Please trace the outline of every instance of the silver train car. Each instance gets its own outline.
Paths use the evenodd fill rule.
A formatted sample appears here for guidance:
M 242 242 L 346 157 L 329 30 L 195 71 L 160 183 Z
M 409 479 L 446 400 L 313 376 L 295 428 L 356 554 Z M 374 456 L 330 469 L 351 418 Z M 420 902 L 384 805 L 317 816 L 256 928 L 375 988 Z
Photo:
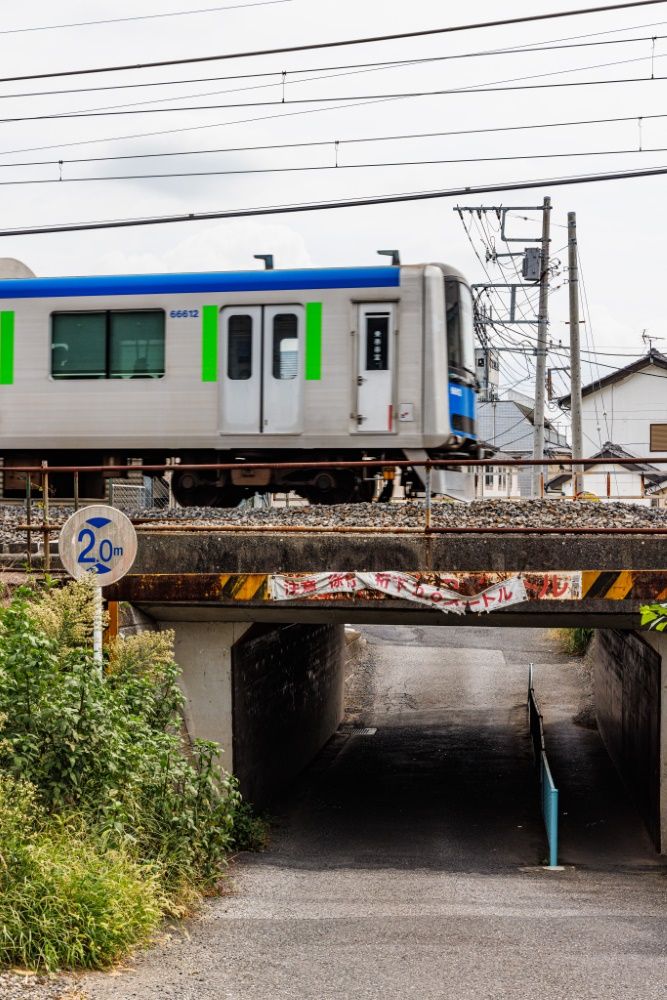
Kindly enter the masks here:
M 235 462 L 239 467 L 231 472 L 177 471 L 173 477 L 174 496 L 183 505 L 233 505 L 250 492 L 297 492 L 315 503 L 367 500 L 373 496 L 376 470 L 249 470 L 246 463 L 444 458 L 469 454 L 476 447 L 473 312 L 469 287 L 460 272 L 443 264 L 264 271 L 38 278 L 14 261 L 13 276 L 0 279 L 0 440 L 5 496 L 20 495 L 22 486 L 10 468 L 26 464 L 124 465 L 131 457 L 155 464 L 177 459 L 182 463 Z M 457 497 L 468 497 L 470 476 L 446 469 L 433 473 L 433 491 Z M 104 495 L 104 476 L 91 476 L 80 488 L 89 497 Z M 65 473 L 52 477 L 55 496 L 72 496 L 72 480 Z M 424 473 L 414 468 L 403 477 L 408 490 L 419 491 Z

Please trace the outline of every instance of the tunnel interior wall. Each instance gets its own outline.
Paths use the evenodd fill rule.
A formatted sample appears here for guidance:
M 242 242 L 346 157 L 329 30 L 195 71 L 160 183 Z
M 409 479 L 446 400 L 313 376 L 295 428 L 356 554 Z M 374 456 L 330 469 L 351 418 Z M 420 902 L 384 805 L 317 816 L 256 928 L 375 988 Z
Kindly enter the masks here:
M 342 718 L 344 629 L 342 625 L 314 625 L 292 624 L 277 627 L 254 625 L 232 648 L 232 690 L 234 725 L 233 760 L 242 795 L 258 809 L 267 806 L 308 763 L 335 731 Z
M 613 762 L 633 797 L 658 850 L 661 850 L 660 794 L 661 656 L 636 633 L 611 630 L 599 630 L 595 633 L 591 650 L 597 720 L 600 733 Z

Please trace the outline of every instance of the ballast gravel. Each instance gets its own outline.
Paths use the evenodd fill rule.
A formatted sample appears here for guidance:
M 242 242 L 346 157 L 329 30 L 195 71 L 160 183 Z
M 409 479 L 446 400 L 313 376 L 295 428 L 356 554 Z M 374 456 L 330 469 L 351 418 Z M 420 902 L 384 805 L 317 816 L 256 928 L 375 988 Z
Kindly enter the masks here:
M 548 532 L 550 528 L 667 528 L 667 508 L 655 508 L 632 503 L 541 499 L 516 501 L 488 499 L 465 503 L 432 501 L 431 526 L 445 529 L 511 527 L 534 529 L 536 533 Z M 236 527 L 289 526 L 320 527 L 326 530 L 341 527 L 377 528 L 419 528 L 425 525 L 425 504 L 423 499 L 388 503 L 365 503 L 334 505 L 308 505 L 298 501 L 290 506 L 221 508 L 143 508 L 125 511 L 134 521 L 144 525 L 176 524 L 187 530 L 188 523 L 215 526 L 231 525 Z M 19 527 L 27 521 L 23 505 L 0 504 L 0 550 L 17 553 L 25 550 L 26 532 Z M 73 510 L 69 507 L 52 505 L 48 513 L 51 526 L 60 526 Z M 41 541 L 42 509 L 36 505 L 32 512 L 34 546 Z

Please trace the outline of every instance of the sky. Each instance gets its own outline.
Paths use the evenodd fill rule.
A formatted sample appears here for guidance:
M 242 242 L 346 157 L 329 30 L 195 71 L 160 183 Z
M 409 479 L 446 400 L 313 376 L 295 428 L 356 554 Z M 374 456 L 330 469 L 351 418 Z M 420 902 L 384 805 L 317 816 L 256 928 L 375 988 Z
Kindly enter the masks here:
M 106 110 L 105 116 L 0 122 L 0 228 L 219 210 L 528 180 L 574 174 L 658 166 L 667 163 L 667 118 L 649 118 L 664 113 L 667 79 L 667 2 L 642 8 L 391 42 L 154 69 L 1 84 L 3 119 Z M 200 222 L 98 232 L 0 238 L 0 256 L 19 258 L 40 275 L 255 268 L 254 253 L 274 253 L 277 268 L 380 264 L 377 249 L 399 249 L 403 264 L 437 260 L 459 267 L 471 282 L 512 278 L 512 261 L 486 262 L 487 248 L 503 251 L 495 216 L 465 216 L 469 235 L 455 209 L 458 204 L 520 206 L 508 219 L 514 235 L 539 236 L 539 207 L 545 194 L 552 198 L 552 255 L 556 260 L 550 303 L 550 338 L 557 346 L 547 362 L 554 370 L 568 363 L 567 212 L 576 211 L 585 305 L 582 339 L 586 353 L 585 382 L 646 351 L 643 331 L 665 352 L 663 245 L 667 222 L 665 176 L 568 187 L 537 186 L 515 193 L 235 220 Z M 62 0 L 58 5 L 37 0 L 24 8 L 15 4 L 0 26 L 0 77 L 219 54 L 438 27 L 587 6 L 570 0 L 515 0 L 501 8 L 488 0 L 471 0 L 462 8 L 433 2 L 286 0 L 271 2 L 228 0 Z M 504 332 L 503 346 L 522 341 L 525 353 L 502 352 L 502 383 L 531 393 L 533 327 Z M 516 86 L 518 90 L 370 100 L 387 94 L 485 86 Z M 353 139 L 520 126 L 521 130 L 362 142 Z M 641 76 L 640 82 L 529 90 L 526 84 L 622 79 Z M 77 163 L 73 159 L 230 149 L 236 151 Z M 613 117 L 632 121 L 541 129 L 536 125 Z M 162 178 L 146 174 L 237 170 L 256 173 Z M 247 104 L 254 101 L 268 105 L 181 111 L 159 109 L 206 104 Z M 487 53 L 491 50 L 558 44 L 579 46 L 535 52 Z M 456 159 L 470 162 L 379 166 L 403 161 Z M 567 372 L 552 372 L 555 392 L 567 392 Z M 318 142 L 320 146 L 251 150 L 245 147 Z M 422 60 L 401 66 L 358 66 L 391 60 Z M 144 175 L 105 182 L 75 179 L 115 175 Z M 41 29 L 97 19 L 114 23 Z M 336 98 L 320 104 L 292 103 L 305 98 Z M 545 157 L 488 162 L 488 157 Z M 175 17 L 147 17 L 171 12 L 189 12 Z M 496 298 L 495 315 L 502 316 L 503 302 Z M 51 181 L 31 186 L 10 181 Z

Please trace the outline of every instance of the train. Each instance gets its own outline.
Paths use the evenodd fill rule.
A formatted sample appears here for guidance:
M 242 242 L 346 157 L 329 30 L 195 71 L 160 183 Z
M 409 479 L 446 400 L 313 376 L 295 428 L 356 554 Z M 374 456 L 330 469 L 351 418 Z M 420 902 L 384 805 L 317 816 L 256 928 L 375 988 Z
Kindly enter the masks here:
M 177 463 L 171 483 L 175 500 L 183 506 L 234 506 L 251 493 L 295 492 L 313 503 L 368 501 L 378 496 L 376 468 L 336 469 L 336 462 L 444 459 L 476 455 L 473 305 L 469 285 L 459 270 L 441 263 L 326 268 L 39 278 L 18 261 L 0 261 L 0 451 L 4 496 L 20 495 L 26 484 L 12 468 L 46 462 L 55 466 L 113 466 L 139 460 L 146 464 Z M 462 500 L 471 497 L 470 476 L 458 468 L 434 469 L 432 491 Z M 106 473 L 83 473 L 81 495 L 104 497 Z M 49 485 L 55 496 L 72 496 L 72 473 L 53 474 Z M 424 472 L 417 466 L 403 471 L 407 495 L 423 490 Z M 315 460 L 328 463 L 327 469 L 293 470 L 284 465 Z M 233 463 L 232 470 L 196 470 L 184 466 L 210 463 Z M 283 467 L 256 470 L 246 466 L 264 462 Z

